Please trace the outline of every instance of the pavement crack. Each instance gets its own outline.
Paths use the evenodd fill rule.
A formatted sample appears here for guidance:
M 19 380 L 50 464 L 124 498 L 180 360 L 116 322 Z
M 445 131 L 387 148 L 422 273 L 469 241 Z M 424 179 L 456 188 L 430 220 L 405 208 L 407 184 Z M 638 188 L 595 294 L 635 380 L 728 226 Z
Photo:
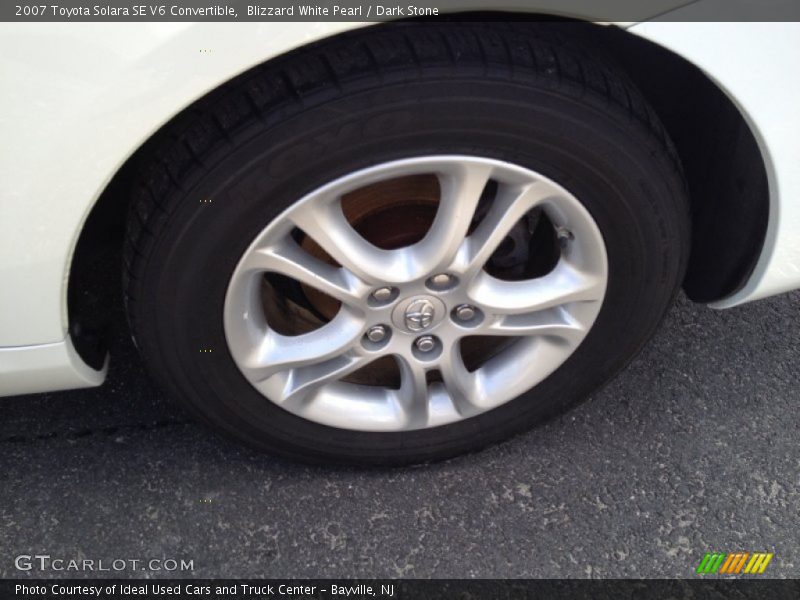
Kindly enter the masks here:
M 149 431 L 192 424 L 193 421 L 186 419 L 164 419 L 154 421 L 102 427 L 76 429 L 63 431 L 53 431 L 32 435 L 21 435 L 17 434 L 0 438 L 0 444 L 9 444 L 32 443 L 54 439 L 79 440 L 83 438 L 105 436 L 110 437 L 118 434 L 142 431 Z

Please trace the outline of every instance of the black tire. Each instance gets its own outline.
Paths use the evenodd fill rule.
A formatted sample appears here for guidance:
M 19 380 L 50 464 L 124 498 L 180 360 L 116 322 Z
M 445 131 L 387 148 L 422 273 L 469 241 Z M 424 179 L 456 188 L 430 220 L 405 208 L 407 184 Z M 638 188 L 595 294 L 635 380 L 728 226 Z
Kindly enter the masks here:
M 257 448 L 308 461 L 369 464 L 395 464 L 434 460 L 477 449 L 522 431 L 575 404 L 620 370 L 652 335 L 676 293 L 684 273 L 689 243 L 688 203 L 680 167 L 664 130 L 637 90 L 621 73 L 576 47 L 555 26 L 405 23 L 371 28 L 310 46 L 250 71 L 199 102 L 169 128 L 134 194 L 125 248 L 127 309 L 134 338 L 150 369 L 170 392 L 194 413 L 218 429 Z M 301 419 L 265 399 L 242 377 L 227 350 L 221 317 L 226 287 L 236 262 L 258 232 L 279 213 L 307 192 L 354 170 L 382 162 L 422 154 L 470 154 L 500 159 L 541 172 L 570 190 L 591 213 L 606 241 L 610 272 L 605 302 L 593 329 L 575 353 L 540 385 L 498 408 L 455 424 L 400 433 L 371 433 L 336 429 Z

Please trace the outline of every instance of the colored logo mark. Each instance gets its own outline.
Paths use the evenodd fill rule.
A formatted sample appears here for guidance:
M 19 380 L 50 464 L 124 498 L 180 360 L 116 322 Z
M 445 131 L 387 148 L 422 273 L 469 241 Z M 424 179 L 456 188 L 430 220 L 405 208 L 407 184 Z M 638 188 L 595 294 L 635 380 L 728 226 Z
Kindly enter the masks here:
M 773 553 L 706 553 L 695 571 L 699 574 L 760 574 L 764 572 L 767 566 L 773 557 Z

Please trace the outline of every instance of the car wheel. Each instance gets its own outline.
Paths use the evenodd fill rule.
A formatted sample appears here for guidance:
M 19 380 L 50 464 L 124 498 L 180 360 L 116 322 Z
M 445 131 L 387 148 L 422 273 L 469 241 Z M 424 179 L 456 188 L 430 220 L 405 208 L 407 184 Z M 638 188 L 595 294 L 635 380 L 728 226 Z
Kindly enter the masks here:
M 622 74 L 544 26 L 403 24 L 381 26 L 313 45 L 252 70 L 197 103 L 169 128 L 134 194 L 126 248 L 126 302 L 133 335 L 149 367 L 183 404 L 214 427 L 258 448 L 310 461 L 395 464 L 445 458 L 508 437 L 574 405 L 619 370 L 652 334 L 676 292 L 685 268 L 689 232 L 685 186 L 673 150 L 654 114 Z

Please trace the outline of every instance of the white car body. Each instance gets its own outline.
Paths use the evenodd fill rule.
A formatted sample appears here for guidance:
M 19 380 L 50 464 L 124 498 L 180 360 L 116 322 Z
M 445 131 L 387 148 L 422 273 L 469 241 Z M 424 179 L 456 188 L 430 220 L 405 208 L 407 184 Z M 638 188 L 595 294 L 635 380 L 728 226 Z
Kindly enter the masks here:
M 68 334 L 67 291 L 72 257 L 87 216 L 119 168 L 156 130 L 191 103 L 239 73 L 297 47 L 366 24 L 347 22 L 321 23 L 150 23 L 144 24 L 28 23 L 0 25 L 0 77 L 4 83 L 0 103 L 0 181 L 4 182 L 0 196 L 0 396 L 99 385 L 105 378 L 105 367 L 95 371 L 79 357 Z M 800 90 L 800 71 L 790 63 L 800 52 L 800 23 L 653 22 L 617 24 L 674 52 L 699 67 L 733 100 L 752 130 L 765 163 L 769 188 L 769 214 L 766 238 L 755 268 L 742 288 L 711 306 L 726 308 L 800 287 L 800 145 L 800 118 L 796 109 Z M 759 39 L 757 46 L 739 41 Z

